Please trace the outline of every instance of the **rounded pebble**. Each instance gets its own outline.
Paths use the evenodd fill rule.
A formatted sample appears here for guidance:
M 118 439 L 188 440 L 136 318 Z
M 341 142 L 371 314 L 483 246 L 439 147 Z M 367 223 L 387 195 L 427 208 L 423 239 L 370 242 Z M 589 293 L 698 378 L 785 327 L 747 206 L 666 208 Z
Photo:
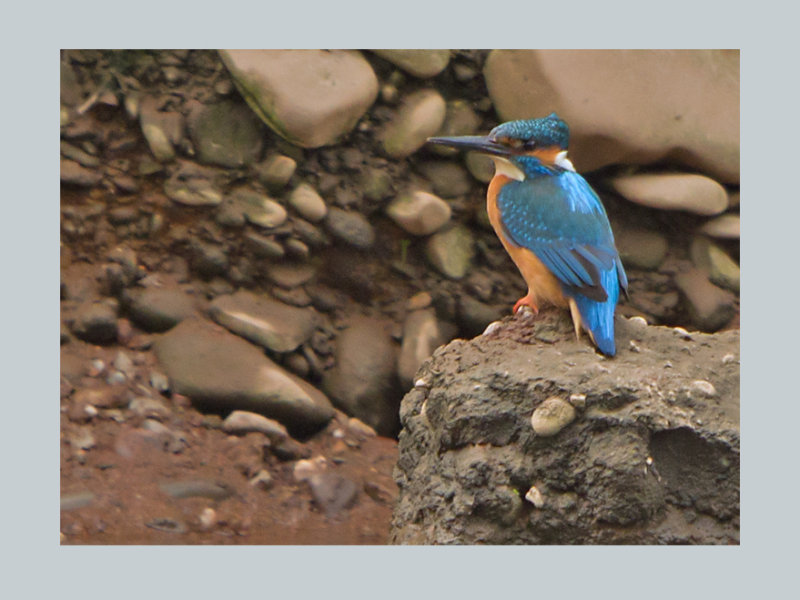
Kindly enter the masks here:
M 714 386 L 709 382 L 705 380 L 696 380 L 692 382 L 690 387 L 693 392 L 697 392 L 703 396 L 708 397 L 714 397 L 716 394 L 716 390 Z
M 450 220 L 452 212 L 450 205 L 437 196 L 421 190 L 417 190 L 405 195 L 401 195 L 387 206 L 386 212 L 391 219 L 407 232 L 413 235 L 422 236 L 431 234 L 438 230 Z
M 309 221 L 314 222 L 318 222 L 326 217 L 328 210 L 324 200 L 316 191 L 313 187 L 307 184 L 303 183 L 293 190 L 289 199 L 289 204 L 302 216 Z
M 531 486 L 531 487 L 525 495 L 525 499 L 532 504 L 537 508 L 541 509 L 544 505 L 544 499 L 540 491 L 535 486 Z
M 556 435 L 558 433 L 574 420 L 576 416 L 575 409 L 571 404 L 558 397 L 550 397 L 534 410 L 531 419 L 531 423 L 536 434 L 545 437 Z
M 269 437 L 272 441 L 278 442 L 288 437 L 288 433 L 285 427 L 281 423 L 258 414 L 246 411 L 237 410 L 232 412 L 223 422 L 222 429 L 227 433 L 241 435 L 252 432 L 258 432 L 263 433 Z

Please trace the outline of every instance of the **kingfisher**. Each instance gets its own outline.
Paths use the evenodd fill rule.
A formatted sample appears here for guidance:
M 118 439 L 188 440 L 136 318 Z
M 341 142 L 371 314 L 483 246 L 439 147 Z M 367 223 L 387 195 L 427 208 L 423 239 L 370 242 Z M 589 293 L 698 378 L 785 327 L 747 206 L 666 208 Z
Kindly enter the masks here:
M 606 211 L 597 194 L 583 177 L 577 173 L 567 155 L 569 128 L 565 121 L 552 113 L 545 118 L 509 121 L 498 125 L 487 136 L 432 137 L 427 142 L 490 155 L 495 163 L 495 174 L 489 184 L 487 195 L 487 212 L 494 230 L 528 285 L 528 294 L 517 301 L 512 311 L 516 314 L 525 305 L 538 315 L 539 305 L 553 305 L 569 308 L 578 341 L 583 328 L 602 354 L 615 356 L 614 314 L 621 290 L 627 295 L 627 277 L 620 259 Z

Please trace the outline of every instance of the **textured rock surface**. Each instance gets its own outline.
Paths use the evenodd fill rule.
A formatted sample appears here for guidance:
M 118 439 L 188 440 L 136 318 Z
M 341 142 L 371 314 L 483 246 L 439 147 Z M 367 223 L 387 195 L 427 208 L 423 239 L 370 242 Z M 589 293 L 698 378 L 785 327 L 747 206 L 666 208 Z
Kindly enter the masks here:
M 393 519 L 392 542 L 400 544 L 671 544 L 675 543 L 736 544 L 739 539 L 739 331 L 713 335 L 684 333 L 673 329 L 647 326 L 641 319 L 617 319 L 619 355 L 606 361 L 584 343 L 569 341 L 571 325 L 565 315 L 544 310 L 537 319 L 507 318 L 494 332 L 467 342 L 457 340 L 438 350 L 420 372 L 425 383 L 406 394 L 401 407 L 400 455 L 395 475 L 401 492 Z M 537 435 L 531 425 L 532 412 L 553 395 L 574 406 L 578 417 L 550 438 Z M 565 338 L 556 345 L 539 341 Z
M 378 81 L 369 64 L 359 52 L 340 50 L 226 50 L 219 53 L 231 73 L 238 88 L 256 114 L 276 132 L 291 142 L 306 148 L 313 148 L 333 143 L 340 137 L 351 130 L 377 97 Z
M 579 172 L 617 163 L 648 164 L 664 158 L 674 159 L 718 178 L 725 183 L 736 183 L 739 178 L 739 51 L 623 50 L 494 50 L 489 57 L 483 70 L 488 89 L 501 120 L 542 117 L 554 111 L 569 123 L 572 137 L 569 151 Z

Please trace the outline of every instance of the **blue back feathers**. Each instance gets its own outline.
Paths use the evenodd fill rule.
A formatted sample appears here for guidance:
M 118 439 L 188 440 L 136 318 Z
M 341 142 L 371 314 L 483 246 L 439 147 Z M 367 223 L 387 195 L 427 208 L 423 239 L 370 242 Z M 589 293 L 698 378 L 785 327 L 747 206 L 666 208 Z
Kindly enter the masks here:
M 614 332 L 614 310 L 619 297 L 620 287 L 627 288 L 627 279 L 619 259 L 610 225 L 604 208 L 597 194 L 579 174 L 553 166 L 543 165 L 538 159 L 528 156 L 516 156 L 510 159 L 527 174 L 525 181 L 510 181 L 499 191 L 497 203 L 505 233 L 511 242 L 532 251 L 560 282 L 564 295 L 574 299 L 585 325 L 591 333 L 598 348 L 606 355 L 615 355 Z

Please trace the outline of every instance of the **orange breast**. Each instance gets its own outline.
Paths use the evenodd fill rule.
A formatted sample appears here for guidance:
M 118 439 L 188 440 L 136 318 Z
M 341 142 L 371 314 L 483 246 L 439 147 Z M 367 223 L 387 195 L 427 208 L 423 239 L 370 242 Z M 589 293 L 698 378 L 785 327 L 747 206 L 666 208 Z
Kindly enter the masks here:
M 504 247 L 516 265 L 528 285 L 529 291 L 538 305 L 551 304 L 567 307 L 568 303 L 562 292 L 558 281 L 541 261 L 528 249 L 514 244 L 507 239 L 504 233 L 497 201 L 498 194 L 502 187 L 513 180 L 503 175 L 497 175 L 491 180 L 487 194 L 487 213 L 494 230 Z

